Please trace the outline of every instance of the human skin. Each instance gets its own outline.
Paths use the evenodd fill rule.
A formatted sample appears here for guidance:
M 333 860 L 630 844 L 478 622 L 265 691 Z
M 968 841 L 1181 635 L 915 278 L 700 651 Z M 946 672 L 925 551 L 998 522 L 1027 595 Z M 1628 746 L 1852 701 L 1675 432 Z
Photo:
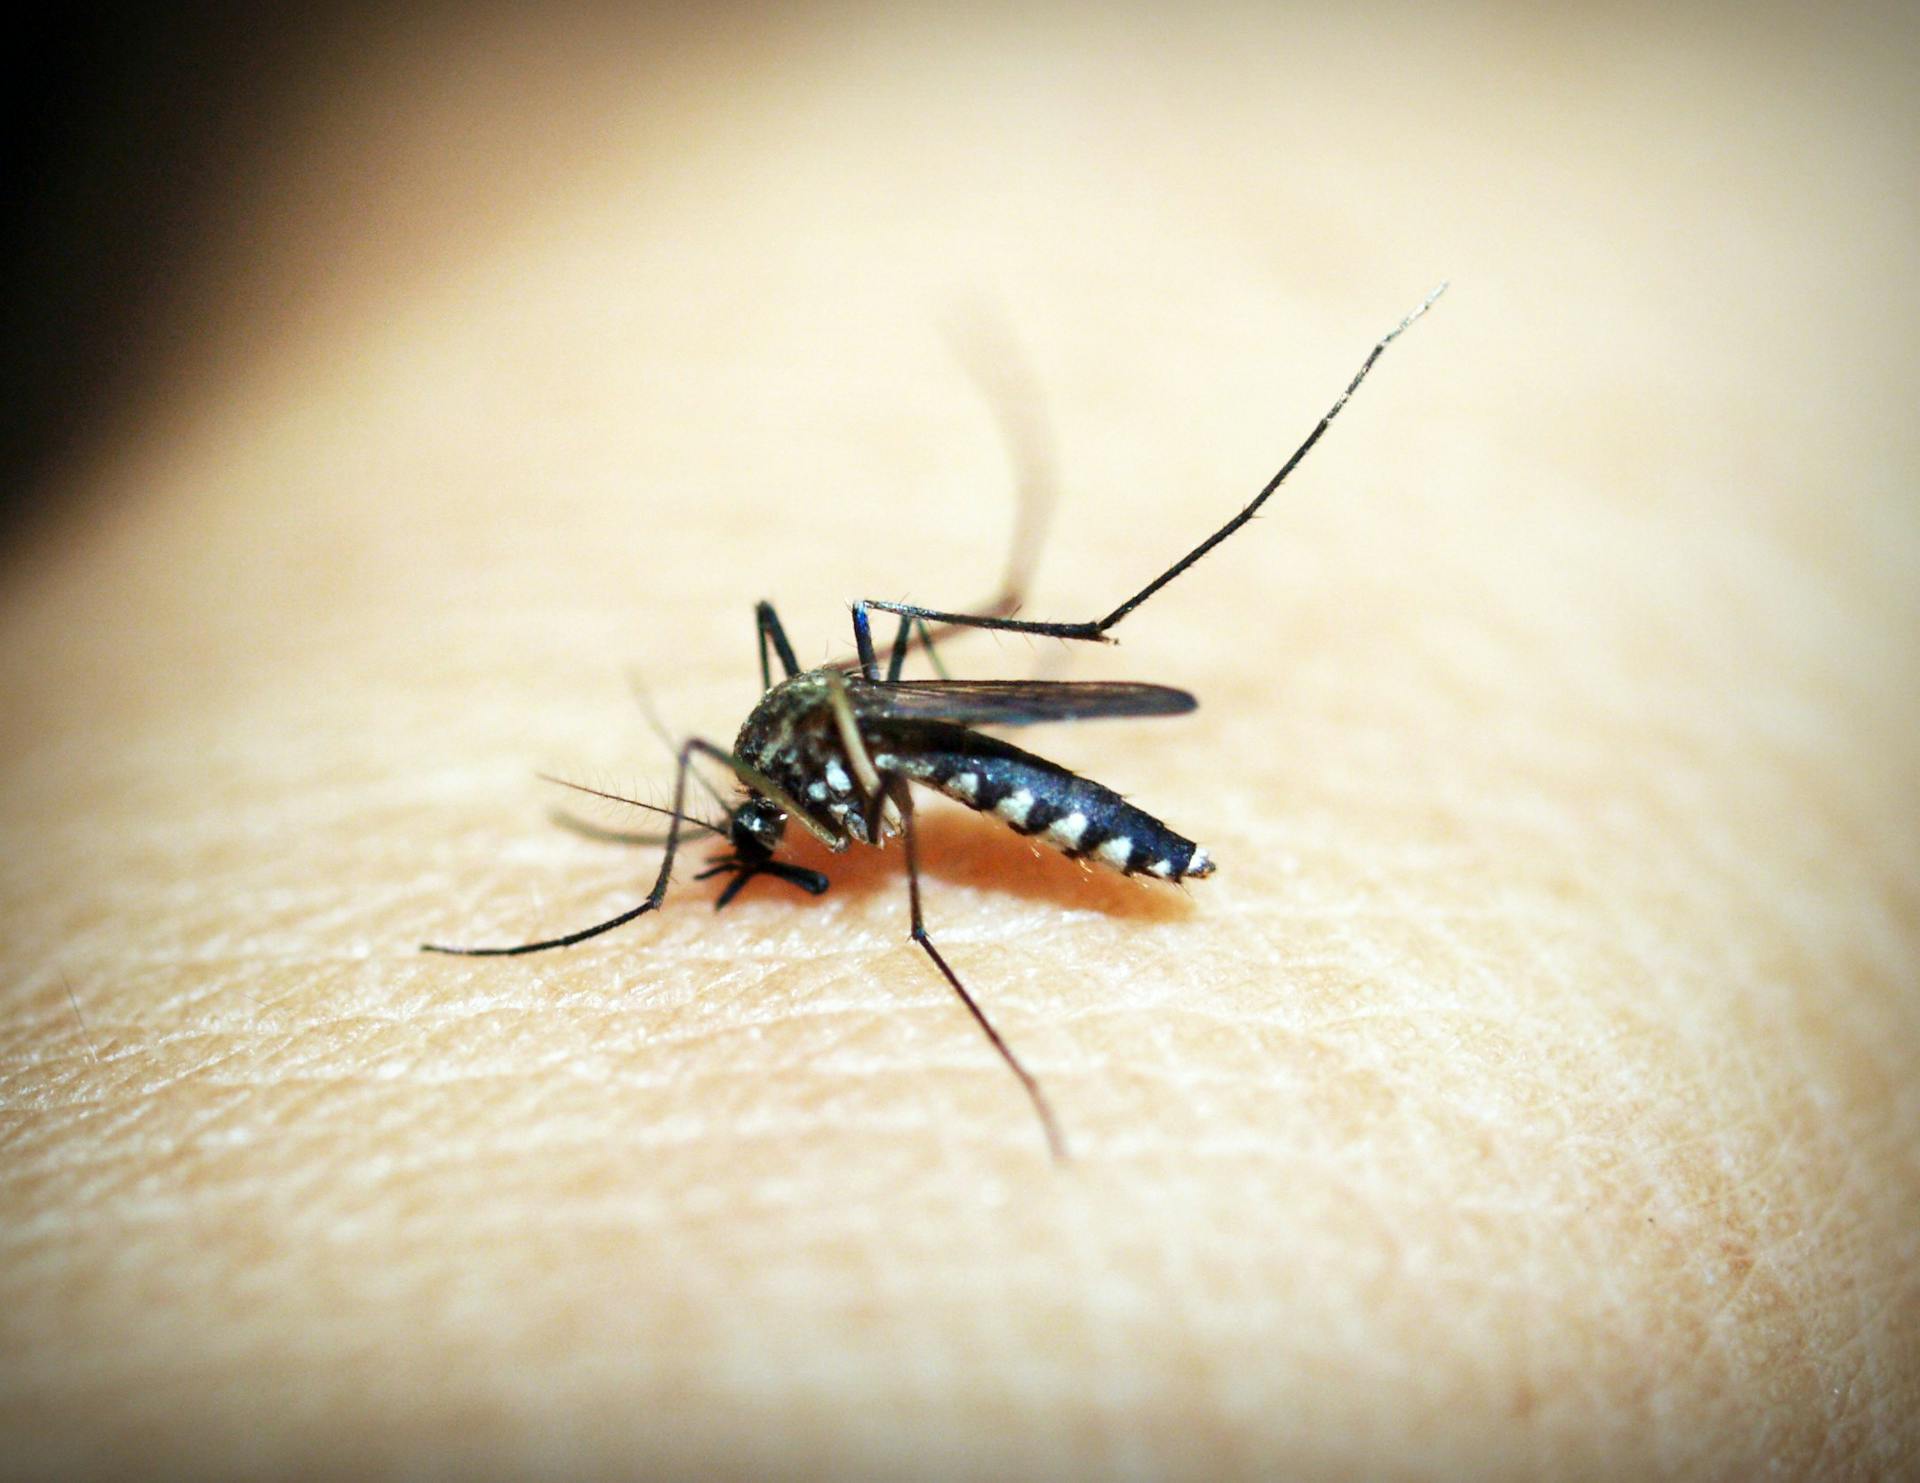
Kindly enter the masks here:
M 0 610 L 7 1034 L 0 1055 L 0 1414 L 10 1457 L 36 1471 L 1293 1476 L 1893 1476 L 1915 1466 L 1920 1259 L 1920 839 L 1911 286 L 1900 280 L 1916 202 L 1876 132 L 1914 126 L 1892 39 L 1416 31 L 1388 88 L 1353 94 L 1381 60 L 1364 20 L 1216 20 L 1204 47 L 1116 19 L 1090 49 L 1066 17 L 968 37 L 959 65 L 906 20 L 870 33 L 630 37 L 420 34 L 267 121 L 275 142 L 186 306 L 205 323 L 58 476 L 69 503 L 15 545 Z M 658 859 L 552 827 L 537 768 L 662 801 L 672 763 L 630 699 L 631 670 L 675 728 L 726 743 L 758 692 L 750 605 L 773 598 L 805 663 L 847 653 L 853 596 L 963 604 L 992 590 L 1017 505 L 1003 447 L 938 326 L 980 280 L 1030 362 L 1062 473 L 1029 617 L 1094 617 L 1236 509 L 1311 425 L 1375 339 L 1443 272 L 1456 287 L 1388 357 L 1269 513 L 1127 620 L 1111 652 L 977 636 L 947 650 L 959 673 L 1154 679 L 1200 696 L 1196 716 L 1022 733 L 1208 846 L 1219 874 L 1180 891 L 1088 872 L 952 805 L 928 800 L 923 855 L 933 938 L 1052 1096 L 1074 1158 L 1053 1164 L 1021 1091 L 908 936 L 900 851 L 790 852 L 834 879 L 820 900 L 762 881 L 720 916 L 691 859 L 664 911 L 570 951 L 500 961 L 422 956 L 420 940 L 503 944 L 581 927 L 638 901 Z M 1307 125 L 1321 143 L 1298 170 L 1228 170 L 1234 143 Z M 1317 57 L 1285 101 L 1260 92 L 1254 39 Z M 1559 84 L 1485 99 L 1463 83 L 1482 65 Z

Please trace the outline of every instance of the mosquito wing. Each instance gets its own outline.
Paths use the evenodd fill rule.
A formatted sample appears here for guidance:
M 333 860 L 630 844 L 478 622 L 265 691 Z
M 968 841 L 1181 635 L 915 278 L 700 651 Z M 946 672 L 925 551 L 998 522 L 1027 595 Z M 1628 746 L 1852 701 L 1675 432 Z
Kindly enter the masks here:
M 1195 710 L 1198 702 L 1190 693 L 1170 687 L 1135 682 L 1080 682 L 921 680 L 886 683 L 849 679 L 848 693 L 859 716 L 876 719 L 935 720 L 970 726 L 1014 726 L 1090 719 L 1179 715 Z

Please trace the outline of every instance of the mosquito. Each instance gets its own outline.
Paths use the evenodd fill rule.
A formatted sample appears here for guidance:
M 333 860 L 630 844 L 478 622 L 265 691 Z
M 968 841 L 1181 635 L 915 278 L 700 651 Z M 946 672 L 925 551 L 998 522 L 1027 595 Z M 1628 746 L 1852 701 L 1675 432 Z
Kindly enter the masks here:
M 1024 1089 L 1055 1161 L 1068 1160 L 1067 1144 L 1047 1096 L 929 936 L 923 912 L 913 788 L 932 789 L 1074 858 L 1152 880 L 1174 883 L 1207 878 L 1216 868 L 1209 851 L 1103 785 L 977 728 L 1186 714 L 1198 706 L 1191 693 L 1154 683 L 902 678 L 904 665 L 916 639 L 937 669 L 936 641 L 964 628 L 1111 644 L 1110 630 L 1250 521 L 1323 436 L 1389 345 L 1424 315 L 1447 287 L 1444 282 L 1373 346 L 1350 382 L 1292 455 L 1239 513 L 1103 617 L 1073 623 L 1016 618 L 1023 594 L 1018 555 L 1006 592 L 982 612 L 952 612 L 872 598 L 852 603 L 856 659 L 803 670 L 772 603 L 762 600 L 754 609 L 763 691 L 729 749 L 695 736 L 677 745 L 673 795 L 659 872 L 644 901 L 604 921 L 557 937 L 510 946 L 469 947 L 423 944 L 424 951 L 471 956 L 507 956 L 561 949 L 601 935 L 663 906 L 685 825 L 718 836 L 728 848 L 695 878 L 729 877 L 715 904 L 724 908 L 754 879 L 765 875 L 816 896 L 829 889 L 826 875 L 776 857 L 789 823 L 797 823 L 833 853 L 903 837 L 912 941 L 920 946 Z M 688 813 L 688 777 L 699 779 L 725 810 L 724 825 Z M 694 766 L 702 759 L 727 769 L 739 783 L 741 797 L 729 804 Z M 872 631 L 875 612 L 898 621 L 890 647 L 877 650 Z

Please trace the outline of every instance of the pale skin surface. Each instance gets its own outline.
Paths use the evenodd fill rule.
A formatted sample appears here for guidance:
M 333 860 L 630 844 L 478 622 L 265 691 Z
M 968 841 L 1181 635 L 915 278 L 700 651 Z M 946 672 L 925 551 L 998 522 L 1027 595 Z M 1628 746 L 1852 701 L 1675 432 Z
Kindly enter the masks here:
M 271 118 L 181 298 L 197 335 L 63 478 L 82 498 L 10 558 L 2 607 L 5 1038 L 0 1044 L 0 1421 L 16 1464 L 256 1473 L 344 1468 L 937 1474 L 1890 1476 L 1915 1465 L 1920 1184 L 1915 345 L 1912 34 L 1770 22 L 1573 33 L 1343 16 L 1091 31 L 1069 16 L 964 36 L 815 17 L 783 34 L 615 27 L 386 37 L 343 48 Z M 1052 1094 L 1077 1160 L 1054 1168 L 1017 1087 L 907 936 L 899 852 L 793 853 L 835 880 L 818 902 L 763 881 L 719 917 L 689 862 L 666 912 L 567 953 L 493 962 L 419 956 L 421 938 L 502 943 L 576 928 L 639 900 L 655 861 L 552 828 L 536 767 L 661 799 L 671 766 L 626 692 L 631 667 L 675 726 L 727 743 L 757 690 L 750 605 L 774 598 L 805 663 L 845 654 L 853 596 L 961 605 L 991 590 L 1015 508 L 1004 453 L 938 324 L 977 293 L 1028 349 L 1061 462 L 1061 506 L 1028 615 L 1092 618 L 1241 504 L 1314 421 L 1375 337 L 1443 274 L 1454 291 L 1398 346 L 1269 514 L 1127 621 L 1116 653 L 978 637 L 948 651 L 959 673 L 1144 678 L 1194 690 L 1197 716 L 1023 734 L 1199 838 L 1221 869 L 1185 894 L 1089 874 L 943 802 L 923 811 L 933 936 Z

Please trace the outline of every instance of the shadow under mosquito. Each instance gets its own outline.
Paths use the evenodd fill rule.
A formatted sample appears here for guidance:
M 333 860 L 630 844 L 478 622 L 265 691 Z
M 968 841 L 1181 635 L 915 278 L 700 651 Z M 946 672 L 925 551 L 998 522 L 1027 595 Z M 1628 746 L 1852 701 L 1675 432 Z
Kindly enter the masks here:
M 1183 919 L 1194 908 L 1184 889 L 1138 877 L 1130 878 L 1070 859 L 963 809 L 934 808 L 917 811 L 918 855 L 922 886 L 936 904 L 943 886 L 971 886 L 987 892 L 1148 922 Z M 830 877 L 830 892 L 906 896 L 905 847 L 897 837 L 880 850 L 857 845 L 838 855 L 797 829 L 790 832 L 781 857 Z M 805 905 L 806 897 L 771 882 L 754 889 L 791 897 L 796 905 Z M 715 896 L 722 882 L 714 881 L 700 888 Z

